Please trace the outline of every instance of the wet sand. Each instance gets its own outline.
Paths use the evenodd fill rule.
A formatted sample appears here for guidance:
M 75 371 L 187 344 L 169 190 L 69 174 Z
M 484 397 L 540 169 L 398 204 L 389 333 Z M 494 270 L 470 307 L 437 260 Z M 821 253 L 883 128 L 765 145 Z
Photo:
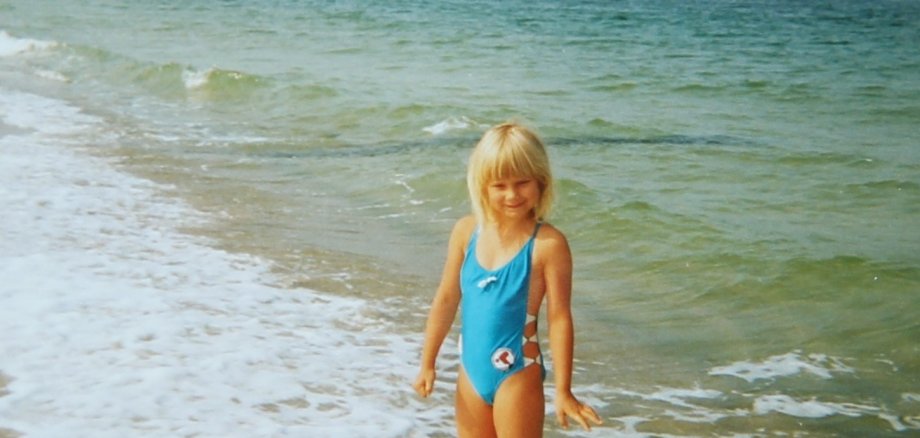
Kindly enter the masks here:
M 0 398 L 10 393 L 7 389 L 7 387 L 11 379 L 0 371 Z M 0 438 L 16 438 L 21 436 L 21 434 L 13 430 L 4 428 L 0 424 Z
M 22 435 L 13 430 L 8 429 L 0 428 L 0 438 L 17 438 L 21 436 Z

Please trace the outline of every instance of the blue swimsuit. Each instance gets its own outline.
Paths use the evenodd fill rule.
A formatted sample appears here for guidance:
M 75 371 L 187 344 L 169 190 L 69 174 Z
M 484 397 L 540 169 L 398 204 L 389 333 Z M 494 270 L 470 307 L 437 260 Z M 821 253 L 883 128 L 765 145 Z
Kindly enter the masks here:
M 499 386 L 508 377 L 534 363 L 540 364 L 544 378 L 546 373 L 540 353 L 534 358 L 523 357 L 524 344 L 537 343 L 536 328 L 536 316 L 527 313 L 531 268 L 531 258 L 536 234 L 540 226 L 538 222 L 534 233 L 517 255 L 503 267 L 493 271 L 487 270 L 480 265 L 475 255 L 479 232 L 478 227 L 471 237 L 460 272 L 462 325 L 460 344 L 462 365 L 474 388 L 485 402 L 492 405 Z M 525 325 L 534 323 L 533 335 L 529 338 L 524 335 Z

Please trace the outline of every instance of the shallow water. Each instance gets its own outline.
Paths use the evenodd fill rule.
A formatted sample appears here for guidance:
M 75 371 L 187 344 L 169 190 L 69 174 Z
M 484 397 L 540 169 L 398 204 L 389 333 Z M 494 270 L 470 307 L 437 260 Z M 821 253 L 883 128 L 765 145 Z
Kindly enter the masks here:
M 159 186 L 210 218 L 177 225 L 219 249 L 267 260 L 275 288 L 315 290 L 362 301 L 399 336 L 419 336 L 452 222 L 467 212 L 463 176 L 467 152 L 485 127 L 513 117 L 537 126 L 550 148 L 561 194 L 551 221 L 567 233 L 576 258 L 577 392 L 600 407 L 609 435 L 907 435 L 920 428 L 917 306 L 912 299 L 920 285 L 920 156 L 916 123 L 920 110 L 920 7 L 914 2 L 782 2 L 766 5 L 743 2 L 579 2 L 575 3 L 401 2 L 370 6 L 349 2 L 228 2 L 206 5 L 164 1 L 127 5 L 88 1 L 78 5 L 12 1 L 0 6 L 0 91 L 33 93 L 64 101 L 99 119 L 100 128 L 83 140 L 83 149 Z M 400 360 L 411 376 L 415 352 Z M 550 424 L 549 435 L 563 434 Z

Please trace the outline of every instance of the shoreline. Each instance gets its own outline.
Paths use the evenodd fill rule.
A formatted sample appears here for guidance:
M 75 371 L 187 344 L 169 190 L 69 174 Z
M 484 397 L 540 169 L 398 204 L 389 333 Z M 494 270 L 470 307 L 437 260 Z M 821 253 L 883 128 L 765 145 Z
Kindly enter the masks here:
M 8 376 L 1 371 L 0 372 L 0 398 L 9 394 L 7 387 L 10 382 L 12 378 Z
M 0 220 L 6 236 L 0 247 L 0 297 L 6 305 L 0 310 L 0 357 L 16 359 L 0 362 L 5 374 L 16 378 L 3 384 L 7 395 L 0 397 L 1 429 L 7 435 L 59 436 L 103 431 L 120 436 L 181 429 L 191 433 L 228 436 L 373 432 L 391 436 L 447 430 L 442 417 L 416 418 L 423 405 L 414 398 L 408 383 L 414 370 L 402 365 L 414 359 L 420 339 L 400 332 L 363 298 L 330 295 L 304 288 L 274 288 L 270 265 L 259 258 L 217 250 L 204 237 L 181 233 L 182 226 L 206 224 L 209 217 L 164 194 L 158 184 L 117 171 L 106 159 L 88 155 L 83 148 L 103 130 L 93 118 L 60 101 L 5 90 L 0 95 L 0 109 L 18 108 L 5 114 L 5 123 L 27 133 L 0 137 L 1 199 L 9 211 Z M 60 121 L 50 128 L 41 124 L 51 116 Z
M 7 388 L 12 379 L 11 377 L 6 375 L 1 369 L 0 372 L 0 399 L 10 394 L 9 390 Z M 17 438 L 21 436 L 21 433 L 13 429 L 11 429 L 0 426 L 0 438 Z M 0 138 L 2 138 L 1 134 Z

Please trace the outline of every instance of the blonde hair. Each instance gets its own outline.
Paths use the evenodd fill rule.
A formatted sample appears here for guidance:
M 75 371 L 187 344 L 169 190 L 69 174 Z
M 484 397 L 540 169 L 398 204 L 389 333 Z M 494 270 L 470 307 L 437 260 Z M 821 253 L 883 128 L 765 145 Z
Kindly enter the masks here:
M 548 155 L 543 144 L 537 135 L 526 127 L 512 122 L 508 122 L 493 127 L 486 131 L 473 150 L 470 157 L 467 175 L 467 183 L 473 212 L 480 224 L 488 220 L 494 219 L 488 204 L 487 188 L 490 183 L 499 180 L 518 177 L 533 178 L 538 183 L 541 195 L 534 208 L 533 215 L 538 220 L 544 220 L 550 212 L 554 195 L 553 182 Z

